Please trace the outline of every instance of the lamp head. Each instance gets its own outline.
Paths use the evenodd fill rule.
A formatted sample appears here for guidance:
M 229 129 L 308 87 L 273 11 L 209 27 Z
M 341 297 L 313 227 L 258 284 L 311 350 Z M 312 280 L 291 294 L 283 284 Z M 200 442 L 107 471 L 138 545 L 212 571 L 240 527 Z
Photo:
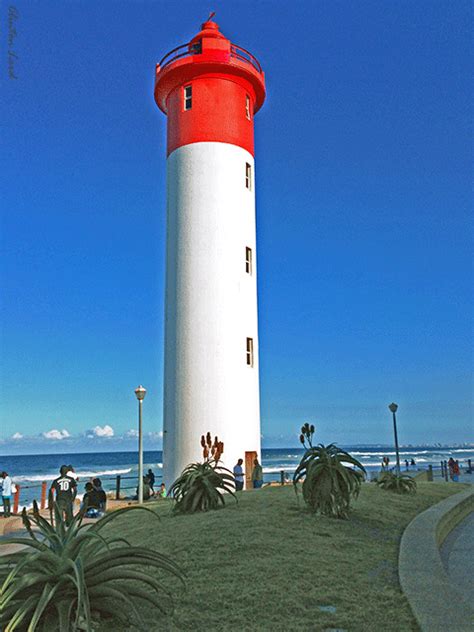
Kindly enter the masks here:
M 139 385 L 134 391 L 136 396 L 138 400 L 143 400 L 145 397 L 147 391 L 146 390 L 142 385 Z
M 391 412 L 394 413 L 397 411 L 398 407 L 398 405 L 394 403 L 392 403 L 388 406 Z

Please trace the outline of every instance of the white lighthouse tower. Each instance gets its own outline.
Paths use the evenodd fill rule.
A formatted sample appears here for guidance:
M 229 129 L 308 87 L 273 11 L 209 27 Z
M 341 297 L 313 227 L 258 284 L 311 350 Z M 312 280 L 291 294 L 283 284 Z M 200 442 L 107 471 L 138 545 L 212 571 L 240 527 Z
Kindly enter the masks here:
M 208 20 L 191 42 L 170 51 L 156 67 L 155 101 L 167 117 L 167 232 L 164 387 L 164 481 L 168 485 L 176 479 L 187 464 L 201 459 L 200 437 L 208 431 L 224 443 L 223 463 L 231 469 L 238 459 L 255 452 L 260 456 L 260 429 L 255 202 L 254 116 L 265 100 L 264 74 L 257 60 L 249 53 L 226 39 L 215 22 Z

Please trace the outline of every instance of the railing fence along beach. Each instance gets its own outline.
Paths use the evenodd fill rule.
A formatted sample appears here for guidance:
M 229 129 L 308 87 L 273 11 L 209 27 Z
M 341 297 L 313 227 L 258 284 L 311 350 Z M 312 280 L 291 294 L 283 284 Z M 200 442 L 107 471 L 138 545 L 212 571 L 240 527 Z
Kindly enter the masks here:
M 23 505 L 29 510 L 35 500 L 41 510 L 46 509 L 48 505 L 48 497 L 51 481 L 45 481 L 29 484 L 17 483 L 13 480 L 16 490 L 13 495 L 12 514 L 18 514 L 23 508 L 21 504 L 22 498 L 28 496 L 27 504 Z M 138 476 L 126 476 L 118 475 L 114 478 L 101 479 L 108 484 L 105 490 L 110 496 L 117 500 L 123 499 L 122 493 L 131 491 L 133 496 L 138 485 Z M 84 477 L 84 480 L 79 480 L 79 484 L 85 483 L 92 479 Z M 157 481 L 163 477 L 158 474 L 155 477 L 155 486 Z M 133 481 L 133 483 L 123 485 L 123 481 Z M 114 483 L 114 487 L 108 487 Z M 27 492 L 33 490 L 32 494 Z M 38 493 L 33 493 L 35 489 Z M 128 493 L 125 497 L 130 496 Z
M 13 501 L 12 514 L 19 514 L 21 496 L 27 490 L 38 489 L 38 494 L 32 498 L 37 501 L 40 509 L 45 509 L 47 506 L 49 487 L 51 483 L 47 481 L 27 485 L 15 483 L 16 490 L 13 496 Z M 123 493 L 131 491 L 133 497 L 138 484 L 138 476 L 124 476 L 119 474 L 112 478 L 105 479 L 108 484 L 106 491 L 116 500 L 124 499 Z M 404 472 L 418 477 L 426 474 L 424 480 L 432 481 L 438 478 L 447 482 L 450 480 L 448 462 L 443 459 L 438 467 L 430 464 L 426 467 L 413 467 Z M 292 480 L 291 471 L 281 469 L 279 472 L 279 482 L 278 477 L 273 481 L 282 485 L 286 484 Z M 460 462 L 461 472 L 467 474 L 474 474 L 474 468 L 471 459 L 467 459 Z M 377 471 L 371 471 L 366 480 L 373 480 L 379 473 L 378 469 Z M 155 477 L 155 483 L 163 477 L 158 473 Z M 32 504 L 31 494 L 28 495 Z M 133 481 L 133 483 L 127 483 L 127 481 Z M 87 482 L 84 477 L 84 483 Z M 125 498 L 130 495 L 128 493 Z

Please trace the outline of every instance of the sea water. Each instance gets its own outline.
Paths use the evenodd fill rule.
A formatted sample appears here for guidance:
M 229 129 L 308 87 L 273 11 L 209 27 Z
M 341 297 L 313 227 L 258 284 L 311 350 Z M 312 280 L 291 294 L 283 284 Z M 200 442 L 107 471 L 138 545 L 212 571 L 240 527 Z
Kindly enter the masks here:
M 115 490 L 117 475 L 121 476 L 121 493 L 125 496 L 133 496 L 136 490 L 138 477 L 138 457 L 136 452 L 103 452 L 97 453 L 46 455 L 0 456 L 0 470 L 7 471 L 15 483 L 20 486 L 20 506 L 30 506 L 34 498 L 39 501 L 41 494 L 41 483 L 45 481 L 49 490 L 52 480 L 58 476 L 60 465 L 72 465 L 78 477 L 79 494 L 83 494 L 85 483 L 96 477 L 100 478 L 106 490 Z M 435 469 L 440 467 L 440 462 L 452 458 L 459 460 L 460 465 L 466 467 L 468 458 L 472 460 L 474 466 L 474 447 L 421 446 L 417 447 L 400 447 L 401 471 L 406 471 L 405 460 L 415 459 L 416 466 L 409 466 L 409 471 L 413 472 L 419 469 L 425 469 L 431 464 Z M 303 447 L 263 449 L 261 456 L 265 481 L 279 481 L 283 470 L 290 479 L 304 453 Z M 389 457 L 391 466 L 395 465 L 396 456 L 393 447 L 360 445 L 342 447 L 363 464 L 369 474 L 380 470 L 382 457 Z M 161 481 L 162 459 L 162 451 L 144 451 L 144 473 L 151 467 L 156 477 L 155 488 Z

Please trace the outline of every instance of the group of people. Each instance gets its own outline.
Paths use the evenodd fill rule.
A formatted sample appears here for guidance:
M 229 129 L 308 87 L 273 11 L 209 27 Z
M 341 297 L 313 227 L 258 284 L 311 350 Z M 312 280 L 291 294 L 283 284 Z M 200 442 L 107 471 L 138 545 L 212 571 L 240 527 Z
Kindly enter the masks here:
M 153 497 L 158 498 L 166 498 L 167 494 L 166 488 L 164 483 L 161 483 L 160 488 L 156 491 L 154 490 L 155 480 L 155 476 L 153 472 L 150 467 L 147 473 L 143 478 L 143 499 L 148 500 Z M 136 498 L 138 498 L 138 493 L 139 491 L 137 486 L 136 493 Z
M 390 462 L 390 458 L 387 456 L 382 457 L 382 461 L 381 465 L 382 471 L 389 470 Z M 411 460 L 405 459 L 405 464 L 406 470 L 409 470 L 410 466 L 415 467 L 416 463 L 413 457 Z
M 63 465 L 60 469 L 60 476 L 52 481 L 51 490 L 54 499 L 59 510 L 64 517 L 67 523 L 71 522 L 73 515 L 73 507 L 77 492 L 77 476 L 72 465 Z M 80 508 L 85 510 L 85 517 L 97 518 L 103 515 L 106 509 L 107 497 L 105 492 L 102 487 L 102 481 L 98 478 L 94 478 L 85 484 L 85 491 Z
M 251 475 L 251 484 L 254 489 L 258 489 L 262 487 L 263 483 L 263 468 L 256 457 L 253 462 L 253 467 Z M 233 469 L 233 473 L 235 481 L 235 490 L 239 491 L 243 490 L 244 484 L 244 480 L 243 459 L 239 458 L 236 464 Z
M 459 482 L 460 469 L 459 462 L 458 460 L 455 460 L 451 457 L 448 461 L 448 467 L 449 475 L 450 479 L 454 482 Z

